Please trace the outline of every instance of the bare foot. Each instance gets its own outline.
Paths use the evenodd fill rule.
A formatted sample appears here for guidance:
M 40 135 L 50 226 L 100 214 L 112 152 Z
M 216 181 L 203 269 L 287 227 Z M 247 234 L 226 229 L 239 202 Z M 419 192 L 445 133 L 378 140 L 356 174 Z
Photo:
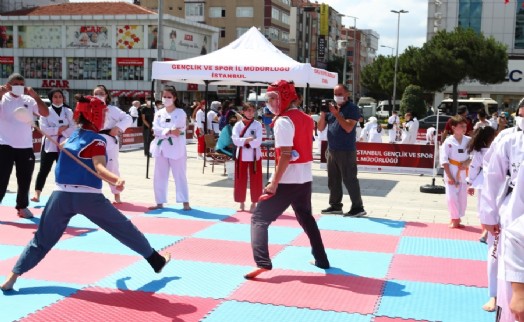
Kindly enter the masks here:
M 449 228 L 455 229 L 459 228 L 463 228 L 465 227 L 462 223 L 461 225 L 461 220 L 459 219 L 452 219 L 450 225 L 449 223 Z
M 254 212 L 256 208 L 256 203 L 252 203 L 250 207 L 249 213 L 250 211 L 250 213 L 254 213 Z
M 9 277 L 6 280 L 0 287 L 1 290 L 4 291 L 12 291 L 17 279 L 19 276 L 18 274 L 12 273 L 11 273 Z
M 183 205 L 183 210 L 186 211 L 192 210 L 192 209 L 189 204 L 188 202 L 184 202 Z
M 121 204 L 122 202 L 120 198 L 120 194 L 115 194 L 114 197 L 114 201 L 113 203 L 117 204 Z
M 149 210 L 154 210 L 161 209 L 163 208 L 163 204 L 158 204 L 155 206 L 148 207 Z
M 240 206 L 239 211 L 245 211 L 245 203 L 244 202 L 240 202 Z
M 270 270 L 271 269 L 263 268 L 258 268 L 245 275 L 244 276 L 245 279 L 251 279 L 255 278 L 259 275 L 265 272 Z
M 34 202 L 39 202 L 39 196 L 38 198 L 35 194 L 35 196 L 33 196 L 30 200 Z
M 493 312 L 495 311 L 497 307 L 496 302 L 496 297 L 491 297 L 482 307 L 485 311 L 489 312 Z
M 170 262 L 171 258 L 171 253 L 166 253 L 162 254 L 162 255 L 166 261 L 164 265 L 157 273 L 160 273 L 166 265 Z

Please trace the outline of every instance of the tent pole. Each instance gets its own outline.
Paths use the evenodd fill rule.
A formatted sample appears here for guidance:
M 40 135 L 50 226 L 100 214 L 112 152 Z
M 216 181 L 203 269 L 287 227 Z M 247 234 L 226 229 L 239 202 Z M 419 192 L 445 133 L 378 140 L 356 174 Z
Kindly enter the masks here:
M 307 114 L 310 114 L 310 103 L 309 105 L 310 99 L 310 87 L 308 82 L 306 85 L 304 96 L 305 96 L 304 102 L 305 104 L 305 110 Z
M 155 91 L 155 81 L 153 78 L 151 85 L 150 105 L 150 108 L 154 108 L 154 102 L 153 98 Z M 150 153 L 147 153 L 146 160 L 146 179 L 149 179 L 149 173 L 150 157 Z M 151 137 L 151 133 L 150 132 L 149 138 L 150 138 L 149 142 L 145 142 L 145 144 L 150 144 L 151 140 L 152 141 Z

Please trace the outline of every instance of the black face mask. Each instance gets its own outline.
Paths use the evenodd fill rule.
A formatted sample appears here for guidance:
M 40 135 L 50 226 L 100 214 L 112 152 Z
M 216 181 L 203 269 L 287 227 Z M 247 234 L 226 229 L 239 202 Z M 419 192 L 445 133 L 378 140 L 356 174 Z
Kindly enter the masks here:
M 228 123 L 232 126 L 234 126 L 236 123 L 236 121 L 231 121 Z

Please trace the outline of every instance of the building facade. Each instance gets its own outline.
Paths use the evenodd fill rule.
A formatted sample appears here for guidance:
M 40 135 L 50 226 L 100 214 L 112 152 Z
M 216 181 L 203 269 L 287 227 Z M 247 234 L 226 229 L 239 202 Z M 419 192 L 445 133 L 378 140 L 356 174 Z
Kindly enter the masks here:
M 508 67 L 508 75 L 505 81 L 499 84 L 485 85 L 474 82 L 469 82 L 459 85 L 460 95 L 466 97 L 490 97 L 497 101 L 502 108 L 514 109 L 516 105 L 523 95 L 522 90 L 524 83 L 524 0 L 511 1 L 506 4 L 502 1 L 460 0 L 430 0 L 428 4 L 428 23 L 427 38 L 429 39 L 440 30 L 452 31 L 459 26 L 471 28 L 477 32 L 481 32 L 487 37 L 491 36 L 507 46 L 509 58 Z M 435 104 L 439 104 L 441 100 L 451 93 L 451 87 L 435 96 Z
M 123 2 L 113 3 L 67 3 L 3 13 L 1 17 L 0 30 L 5 37 L 2 37 L 0 60 L 0 82 L 5 83 L 7 76 L 16 71 L 25 77 L 27 86 L 35 88 L 39 94 L 45 96 L 48 90 L 55 87 L 63 89 L 70 102 L 76 93 L 89 94 L 96 85 L 103 84 L 112 92 L 113 103 L 127 108 L 134 99 L 143 100 L 151 92 L 151 73 L 152 63 L 160 57 L 164 60 L 176 60 L 194 57 L 217 49 L 219 29 L 165 14 L 162 24 L 162 39 L 158 37 L 158 15 L 154 12 L 132 4 Z M 195 85 L 178 83 L 175 85 L 183 101 L 190 102 L 198 92 L 204 90 Z M 163 50 L 159 53 L 158 47 L 161 43 Z

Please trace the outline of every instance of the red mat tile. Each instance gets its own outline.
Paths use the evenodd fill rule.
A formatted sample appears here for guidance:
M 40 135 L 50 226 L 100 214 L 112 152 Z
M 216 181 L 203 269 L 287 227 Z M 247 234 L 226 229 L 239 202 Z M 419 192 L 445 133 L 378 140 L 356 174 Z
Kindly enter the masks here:
M 155 205 L 153 204 L 149 204 L 132 202 L 127 202 L 123 202 L 119 204 L 117 204 L 113 203 L 114 206 L 122 212 L 126 214 L 130 214 L 143 213 L 147 212 L 149 210 L 148 207 Z M 125 194 L 124 196 L 121 198 L 125 198 Z
M 385 235 L 362 233 L 322 230 L 321 233 L 323 242 L 325 247 L 329 248 L 347 250 L 355 250 L 373 252 L 395 253 L 400 237 L 398 236 Z M 297 246 L 310 246 L 309 240 L 305 233 L 301 233 L 293 242 L 292 245 Z
M 33 269 L 23 275 L 26 278 L 38 279 L 42 280 L 81 284 L 91 284 L 139 260 L 142 260 L 140 256 L 132 256 L 97 253 L 93 253 L 52 249 L 42 261 Z M 0 261 L 0 272 L 10 272 L 18 258 L 12 258 L 4 261 Z
M 174 258 L 184 260 L 200 261 L 218 263 L 250 266 L 254 265 L 252 251 L 250 243 L 231 241 L 194 238 L 187 238 L 169 247 L 166 251 L 170 251 Z M 273 257 L 283 249 L 284 245 L 276 245 L 270 244 L 269 251 L 272 257 Z
M 0 244 L 24 246 L 34 237 L 34 233 L 37 229 L 37 225 L 33 224 L 16 222 L 0 221 Z M 62 237 L 61 240 L 67 239 L 90 231 L 89 229 L 81 228 L 67 228 Z
M 400 280 L 439 283 L 483 287 L 487 287 L 487 270 L 485 261 L 469 260 L 407 255 L 395 254 L 393 258 L 388 275 L 388 279 L 396 279 Z
M 216 222 L 181 219 L 156 217 L 151 217 L 139 216 L 131 218 L 131 220 L 143 233 L 160 234 L 175 236 L 189 236 L 216 223 Z
M 3 221 L 17 221 L 20 219 L 17 215 L 17 213 L 15 207 L 7 206 L 1 206 L 0 204 L 0 220 Z
M 90 288 L 80 291 L 73 295 L 40 311 L 30 315 L 21 321 L 127 321 L 200 321 L 219 304 L 219 300 L 204 298 L 189 297 L 141 292 L 124 291 L 100 288 Z
M 294 213 L 284 213 L 275 221 L 271 225 L 291 227 L 301 227 L 297 221 Z M 233 223 L 250 224 L 251 222 L 251 214 L 248 212 L 239 212 L 223 220 L 225 222 Z M 319 215 L 313 215 L 318 221 Z
M 229 298 L 248 302 L 300 307 L 305 308 L 365 314 L 372 314 L 384 284 L 384 280 L 351 276 L 329 275 L 283 270 L 272 270 L 261 275 L 256 279 L 242 284 Z
M 405 227 L 403 231 L 402 236 L 422 237 L 433 238 L 455 239 L 464 240 L 477 240 L 480 238 L 481 230 L 479 227 L 466 226 L 464 229 L 450 229 L 447 224 L 434 224 L 428 223 L 406 222 Z
M 408 319 L 396 318 L 384 317 L 380 316 L 382 317 L 375 317 L 373 321 L 374 322 L 430 322 L 426 320 L 418 320 Z

